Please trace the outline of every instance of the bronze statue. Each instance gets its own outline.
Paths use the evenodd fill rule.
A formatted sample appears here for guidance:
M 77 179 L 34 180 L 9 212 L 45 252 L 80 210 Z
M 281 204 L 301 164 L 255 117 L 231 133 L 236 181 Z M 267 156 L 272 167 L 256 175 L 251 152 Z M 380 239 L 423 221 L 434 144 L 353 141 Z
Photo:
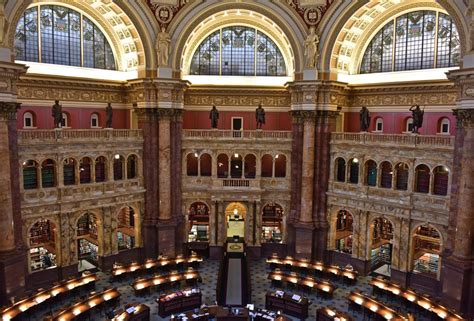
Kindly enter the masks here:
M 259 104 L 257 109 L 256 110 L 256 117 L 257 129 L 261 129 L 263 124 L 265 124 L 265 113 L 264 109 L 263 109 L 261 104 Z
M 218 126 L 219 113 L 215 105 L 213 105 L 212 109 L 211 109 L 209 117 L 211 120 L 211 128 L 217 128 Z
M 112 128 L 112 126 L 113 110 L 111 104 L 110 102 L 109 102 L 106 108 L 106 128 Z
M 54 127 L 57 128 L 61 128 L 62 126 L 62 118 L 63 120 L 62 113 L 62 105 L 59 104 L 59 100 L 55 100 L 55 104 L 52 107 L 52 116 L 54 120 Z
M 409 110 L 412 112 L 413 123 L 412 128 L 412 133 L 419 133 L 418 129 L 421 128 L 423 123 L 424 110 L 425 109 L 421 110 L 419 105 L 412 105 Z
M 363 132 L 361 131 L 367 132 L 369 129 L 371 121 L 371 118 L 370 113 L 367 107 L 365 106 L 363 106 L 360 111 L 360 131 Z

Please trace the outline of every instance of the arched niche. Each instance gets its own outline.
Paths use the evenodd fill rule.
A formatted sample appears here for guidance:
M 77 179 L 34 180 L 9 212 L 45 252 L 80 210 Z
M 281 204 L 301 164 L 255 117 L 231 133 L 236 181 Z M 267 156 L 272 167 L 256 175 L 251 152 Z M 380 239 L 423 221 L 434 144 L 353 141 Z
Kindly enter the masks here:
M 264 206 L 262 210 L 262 219 L 261 242 L 264 243 L 282 243 L 284 238 L 283 235 L 283 218 L 284 214 L 283 207 L 277 203 L 271 203 Z
M 188 221 L 189 225 L 188 232 L 188 242 L 208 242 L 210 237 L 209 230 L 209 218 L 210 210 L 208 205 L 203 202 L 198 201 L 191 204 L 188 210 Z

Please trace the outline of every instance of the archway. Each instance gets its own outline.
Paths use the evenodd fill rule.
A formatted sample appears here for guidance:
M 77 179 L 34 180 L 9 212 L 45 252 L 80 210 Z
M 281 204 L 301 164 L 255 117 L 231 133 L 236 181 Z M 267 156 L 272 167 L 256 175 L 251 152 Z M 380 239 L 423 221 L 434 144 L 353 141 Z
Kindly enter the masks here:
M 412 271 L 415 273 L 419 273 L 437 278 L 439 277 L 440 265 L 441 241 L 441 237 L 439 231 L 435 228 L 428 224 L 417 226 L 412 235 Z
M 370 227 L 370 236 L 371 240 L 370 245 L 370 249 L 371 271 L 372 271 L 378 274 L 389 276 L 391 275 L 392 247 L 393 237 L 393 226 L 391 222 L 385 218 L 379 217 L 374 220 Z
M 118 225 L 117 228 L 117 232 L 118 250 L 120 251 L 134 248 L 136 245 L 136 225 L 138 218 L 134 209 L 130 205 L 122 208 L 119 212 L 117 216 L 117 221 Z
M 235 240 L 244 240 L 245 236 L 245 220 L 247 212 L 246 207 L 242 203 L 236 202 L 232 202 L 226 207 L 225 212 L 227 232 L 227 238 Z
M 262 230 L 261 243 L 282 243 L 283 239 L 282 234 L 283 236 L 283 208 L 279 204 L 275 203 L 271 203 L 266 205 L 263 209 L 262 216 Z
M 205 203 L 201 202 L 193 202 L 188 211 L 189 223 L 188 242 L 209 242 L 209 207 Z
M 352 247 L 353 225 L 353 217 L 348 211 L 344 210 L 340 210 L 337 215 L 336 221 L 335 244 L 335 249 L 340 252 L 348 254 L 352 254 Z
M 29 244 L 30 248 L 29 253 L 31 273 L 33 272 L 56 267 L 58 263 L 56 259 L 57 254 L 56 245 L 56 227 L 54 223 L 47 219 L 39 219 L 30 229 L 28 234 L 29 238 Z
M 78 266 L 79 271 L 96 268 L 98 265 L 99 241 L 98 228 L 98 221 L 95 215 L 91 213 L 87 212 L 78 219 L 77 224 L 77 247 L 79 267 Z

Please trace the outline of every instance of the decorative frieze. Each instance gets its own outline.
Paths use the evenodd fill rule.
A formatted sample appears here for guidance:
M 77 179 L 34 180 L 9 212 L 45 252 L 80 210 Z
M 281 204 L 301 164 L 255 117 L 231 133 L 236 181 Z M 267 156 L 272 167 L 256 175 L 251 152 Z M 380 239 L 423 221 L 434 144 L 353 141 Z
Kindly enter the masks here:
M 474 128 L 474 109 L 454 109 L 453 112 L 456 117 L 457 121 L 457 128 Z

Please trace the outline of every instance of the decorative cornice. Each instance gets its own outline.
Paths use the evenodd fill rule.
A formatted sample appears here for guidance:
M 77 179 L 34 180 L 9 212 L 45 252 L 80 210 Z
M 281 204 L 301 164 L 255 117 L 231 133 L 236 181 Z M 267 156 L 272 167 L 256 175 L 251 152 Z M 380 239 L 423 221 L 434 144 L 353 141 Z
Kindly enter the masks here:
M 17 112 L 21 105 L 20 103 L 12 102 L 0 102 L 0 121 L 6 121 L 15 120 L 16 118 Z
M 474 128 L 474 109 L 455 109 L 454 108 L 453 113 L 456 117 L 457 121 L 457 128 Z
M 181 119 L 183 113 L 183 109 L 167 108 L 142 108 L 134 107 L 134 111 L 139 119 L 151 122 L 162 121 L 176 121 Z
M 339 114 L 339 111 L 319 110 L 294 110 L 290 112 L 294 123 L 302 123 L 306 121 L 312 121 L 320 123 L 325 123 L 329 120 L 336 119 Z

